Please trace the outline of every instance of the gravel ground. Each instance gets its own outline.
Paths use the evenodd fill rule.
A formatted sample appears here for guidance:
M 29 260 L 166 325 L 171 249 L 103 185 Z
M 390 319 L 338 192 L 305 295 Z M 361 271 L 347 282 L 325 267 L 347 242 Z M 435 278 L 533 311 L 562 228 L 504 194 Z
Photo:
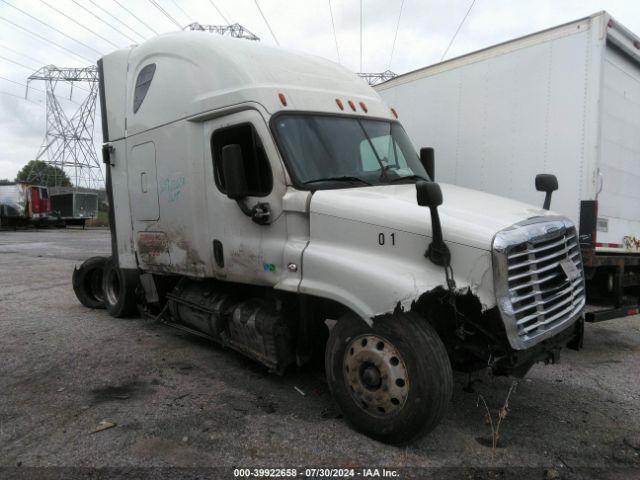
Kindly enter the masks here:
M 354 467 L 423 467 L 467 478 L 509 478 L 509 472 L 522 479 L 525 473 L 538 478 L 640 478 L 640 317 L 631 317 L 587 326 L 584 351 L 564 351 L 560 365 L 537 365 L 511 394 L 509 412 L 501 427 L 501 443 L 493 458 L 481 395 L 494 414 L 503 403 L 513 380 L 478 374 L 472 394 L 466 391 L 467 376 L 457 375 L 453 399 L 447 417 L 430 435 L 406 448 L 384 445 L 354 432 L 337 414 L 321 372 L 312 370 L 275 376 L 249 360 L 177 330 L 142 319 L 112 319 L 104 310 L 89 310 L 78 304 L 71 287 L 71 272 L 84 258 L 109 252 L 108 230 L 0 231 L 0 467 L 0 477 L 35 467 L 291 467 L 295 466 Z M 117 426 L 92 434 L 103 419 Z M 173 472 L 182 477 L 188 470 Z

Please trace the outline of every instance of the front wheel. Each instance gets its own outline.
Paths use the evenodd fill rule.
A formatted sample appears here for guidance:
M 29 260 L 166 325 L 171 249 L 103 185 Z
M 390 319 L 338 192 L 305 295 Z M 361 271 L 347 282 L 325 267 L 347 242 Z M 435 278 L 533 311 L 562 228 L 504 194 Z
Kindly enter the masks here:
M 407 443 L 432 430 L 440 421 L 444 415 L 452 394 L 453 384 L 452 370 L 445 347 L 435 331 L 424 319 L 411 313 L 394 314 L 376 319 L 372 328 L 355 314 L 349 313 L 342 317 L 332 329 L 326 349 L 325 362 L 328 384 L 334 398 L 346 418 L 361 432 L 383 442 L 397 444 Z

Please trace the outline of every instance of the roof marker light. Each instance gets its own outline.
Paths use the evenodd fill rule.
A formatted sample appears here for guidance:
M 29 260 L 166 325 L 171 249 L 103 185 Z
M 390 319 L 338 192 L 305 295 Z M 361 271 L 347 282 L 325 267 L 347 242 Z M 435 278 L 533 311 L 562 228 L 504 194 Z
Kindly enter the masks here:
M 340 109 L 340 110 L 344 110 L 344 106 L 342 101 L 340 99 L 336 98 L 335 100 L 337 105 Z
M 353 111 L 355 112 L 356 111 L 356 107 L 354 102 L 352 100 L 348 100 L 348 103 L 352 110 Z
M 365 103 L 361 101 L 360 103 L 359 101 L 359 104 L 362 109 L 365 113 L 368 113 L 368 109 Z
M 278 96 L 282 105 L 285 106 L 287 106 L 287 101 L 285 95 L 283 93 L 279 93 Z
M 392 113 L 397 120 L 398 116 L 398 115 L 396 111 L 392 106 L 390 109 Z

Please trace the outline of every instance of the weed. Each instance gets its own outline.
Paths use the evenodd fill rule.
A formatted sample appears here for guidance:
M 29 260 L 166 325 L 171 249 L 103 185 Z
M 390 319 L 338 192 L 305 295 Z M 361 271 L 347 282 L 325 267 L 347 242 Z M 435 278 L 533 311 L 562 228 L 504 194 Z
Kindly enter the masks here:
M 507 416 L 509 411 L 509 400 L 512 393 L 517 388 L 517 380 L 514 380 L 511 385 L 508 392 L 502 407 L 497 411 L 497 418 L 494 418 L 483 396 L 479 394 L 478 396 L 477 407 L 481 400 L 485 408 L 485 423 L 490 426 L 491 430 L 492 460 L 492 465 L 495 460 L 496 452 L 500 435 L 500 428 L 503 421 Z

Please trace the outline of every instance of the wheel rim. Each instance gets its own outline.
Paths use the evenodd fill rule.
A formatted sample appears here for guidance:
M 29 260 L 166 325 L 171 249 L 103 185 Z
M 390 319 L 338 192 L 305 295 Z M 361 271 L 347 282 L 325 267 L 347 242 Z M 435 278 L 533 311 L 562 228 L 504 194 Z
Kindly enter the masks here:
M 111 305 L 117 304 L 119 296 L 120 286 L 120 281 L 116 271 L 114 270 L 109 270 L 107 274 L 106 290 L 104 294 Z
M 370 334 L 356 337 L 348 345 L 345 352 L 343 365 L 345 381 L 352 397 L 359 408 L 371 415 L 379 417 L 384 417 L 396 414 L 401 410 L 406 402 L 409 390 L 409 379 L 405 363 L 397 348 L 389 341 L 379 336 Z

